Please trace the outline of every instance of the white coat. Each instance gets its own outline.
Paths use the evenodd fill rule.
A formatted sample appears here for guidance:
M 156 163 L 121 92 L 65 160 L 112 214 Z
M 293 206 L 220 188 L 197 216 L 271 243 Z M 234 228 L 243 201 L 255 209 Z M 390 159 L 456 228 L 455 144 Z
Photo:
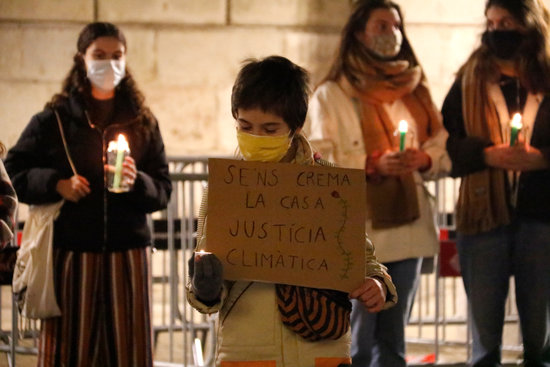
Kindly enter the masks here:
M 317 88 L 310 102 L 307 121 L 304 130 L 314 147 L 322 153 L 324 158 L 342 167 L 364 169 L 367 156 L 358 109 L 351 98 L 340 87 L 336 82 L 327 81 Z M 417 187 L 417 195 L 419 202 L 420 218 L 410 223 L 388 229 L 373 229 L 371 221 L 367 219 L 366 230 L 376 247 L 376 255 L 378 260 L 383 263 L 421 257 L 432 257 L 438 253 L 439 246 L 432 208 L 430 195 L 425 187 L 425 181 L 432 180 L 445 175 L 449 172 L 451 164 L 445 148 L 447 133 L 443 128 L 424 143 L 420 148 L 430 156 L 432 163 L 430 169 L 421 174 L 415 171 L 414 176 Z M 413 143 L 417 148 L 419 144 L 414 133 L 416 127 L 414 120 L 401 101 L 397 101 L 392 104 L 383 104 L 396 127 L 399 119 L 406 119 L 409 123 L 409 133 L 413 138 Z

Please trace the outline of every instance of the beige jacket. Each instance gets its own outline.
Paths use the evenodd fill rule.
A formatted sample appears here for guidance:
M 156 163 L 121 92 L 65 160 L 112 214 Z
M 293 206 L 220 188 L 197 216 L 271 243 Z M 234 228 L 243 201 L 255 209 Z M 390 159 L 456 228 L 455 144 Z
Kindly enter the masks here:
M 216 366 L 259 366 L 252 361 L 265 361 L 261 366 L 286 367 L 335 367 L 342 363 L 350 363 L 350 332 L 339 339 L 310 342 L 300 337 L 282 324 L 279 314 L 274 284 L 244 281 L 230 282 L 226 280 L 220 303 L 210 307 L 206 306 L 195 297 L 189 284 L 187 288 L 187 301 L 200 312 L 209 314 L 219 312 L 217 334 Z M 384 308 L 391 307 L 397 300 L 397 295 L 393 284 L 384 267 L 376 259 L 373 245 L 366 236 L 365 246 L 366 266 L 366 276 L 383 279 L 388 289 L 388 300 Z M 310 145 L 304 137 L 298 135 L 293 144 L 298 145 L 298 152 L 290 161 L 299 164 L 315 164 Z M 207 218 L 203 215 L 199 220 L 199 234 L 197 251 L 205 245 L 206 235 L 205 231 Z M 205 213 L 207 202 L 207 191 L 201 212 Z M 228 362 L 241 362 L 238 365 Z
M 364 169 L 367 157 L 359 114 L 351 98 L 335 82 L 329 81 L 319 86 L 316 90 L 309 105 L 308 115 L 304 131 L 314 147 L 322 153 L 324 158 L 332 161 L 342 167 Z M 377 259 L 384 263 L 419 257 L 431 257 L 438 253 L 439 247 L 438 238 L 434 222 L 431 199 L 424 185 L 425 181 L 432 180 L 447 175 L 450 170 L 451 163 L 446 151 L 445 145 L 448 133 L 442 128 L 438 134 L 429 139 L 420 148 L 429 155 L 432 161 L 431 168 L 421 174 L 416 172 L 414 176 L 417 186 L 417 196 L 419 200 L 420 218 L 412 223 L 389 229 L 376 230 L 372 228 L 371 222 L 367 220 L 366 229 L 371 239 L 375 244 Z M 409 121 L 409 136 L 413 136 L 413 145 L 418 147 L 418 140 L 414 138 L 415 125 L 414 120 L 400 101 L 391 105 L 385 104 L 386 111 L 397 126 L 397 115 Z

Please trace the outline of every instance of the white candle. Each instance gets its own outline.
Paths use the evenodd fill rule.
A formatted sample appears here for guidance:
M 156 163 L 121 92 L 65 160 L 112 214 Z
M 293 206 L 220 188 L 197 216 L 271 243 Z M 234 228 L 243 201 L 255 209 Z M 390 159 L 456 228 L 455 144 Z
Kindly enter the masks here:
M 399 123 L 398 130 L 400 134 L 400 151 L 404 151 L 405 148 L 406 134 L 408 130 L 408 124 L 406 120 L 401 120 Z
M 124 159 L 125 152 L 129 150 L 129 146 L 123 134 L 119 134 L 116 145 L 117 154 L 116 159 L 115 172 L 113 182 L 113 189 L 117 189 L 120 187 L 122 175 L 122 167 Z
M 204 362 L 202 348 L 201 342 L 199 338 L 195 338 L 194 340 L 193 349 L 193 354 L 195 365 L 200 367 L 204 366 Z

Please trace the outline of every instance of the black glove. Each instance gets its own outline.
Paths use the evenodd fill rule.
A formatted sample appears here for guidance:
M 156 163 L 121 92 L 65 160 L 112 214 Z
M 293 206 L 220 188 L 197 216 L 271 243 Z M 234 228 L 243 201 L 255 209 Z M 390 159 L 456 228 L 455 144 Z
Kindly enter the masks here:
M 213 254 L 206 254 L 197 258 L 197 262 L 193 255 L 188 261 L 189 271 L 189 275 L 193 292 L 199 300 L 208 305 L 214 305 L 219 299 L 221 294 L 223 279 L 223 266 L 219 259 Z

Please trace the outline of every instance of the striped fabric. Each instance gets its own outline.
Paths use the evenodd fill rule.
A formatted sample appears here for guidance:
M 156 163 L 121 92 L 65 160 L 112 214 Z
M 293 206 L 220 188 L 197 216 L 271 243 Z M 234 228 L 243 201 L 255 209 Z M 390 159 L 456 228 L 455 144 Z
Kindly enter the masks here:
M 289 285 L 277 284 L 276 287 L 278 306 L 279 311 L 283 324 L 305 339 L 311 341 L 330 339 L 334 340 L 338 339 L 347 332 L 350 326 L 350 320 L 351 304 L 346 293 L 338 291 L 303 287 Z
M 73 366 L 77 367 L 94 366 L 152 366 L 152 339 L 149 272 L 149 259 L 150 253 L 148 247 L 120 252 L 104 253 L 80 253 L 55 249 L 54 258 L 56 291 L 62 313 L 61 317 L 42 320 L 39 344 L 38 366 Z

